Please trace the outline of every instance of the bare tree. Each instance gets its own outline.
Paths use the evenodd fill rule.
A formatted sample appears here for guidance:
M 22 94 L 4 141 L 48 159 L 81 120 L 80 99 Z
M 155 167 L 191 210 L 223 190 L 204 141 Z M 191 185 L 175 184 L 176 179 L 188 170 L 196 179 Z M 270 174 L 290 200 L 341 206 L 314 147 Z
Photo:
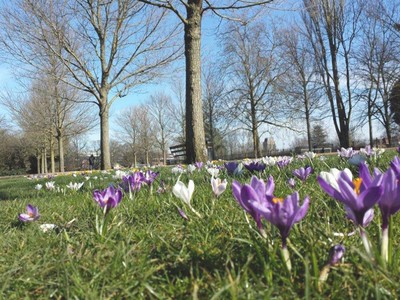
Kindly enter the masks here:
M 131 107 L 121 112 L 121 113 L 116 120 L 117 124 L 121 130 L 119 131 L 123 138 L 131 148 L 132 158 L 134 168 L 137 166 L 137 158 L 139 151 L 139 137 L 140 131 L 139 117 L 137 111 L 135 107 Z
M 139 149 L 141 149 L 143 154 L 143 160 L 147 166 L 150 166 L 150 151 L 154 149 L 155 133 L 154 124 L 148 109 L 146 105 L 144 104 L 135 107 L 135 114 L 139 124 L 138 128 L 139 136 Z
M 201 25 L 203 16 L 208 10 L 219 16 L 229 18 L 224 12 L 230 12 L 260 5 L 272 2 L 272 0 L 264 1 L 246 1 L 242 0 L 228 1 L 220 1 L 213 3 L 209 0 L 177 0 L 173 1 L 169 0 L 138 0 L 144 3 L 174 12 L 184 26 L 185 59 L 186 67 L 186 158 L 188 163 L 207 160 L 207 153 L 203 120 L 201 88 Z
M 354 53 L 356 45 L 355 41 L 360 28 L 360 16 L 363 9 L 361 1 L 343 1 L 321 0 L 303 0 L 304 8 L 304 12 L 302 18 L 305 25 L 305 31 L 310 43 L 313 47 L 315 58 L 318 64 L 319 72 L 322 79 L 326 95 L 329 102 L 333 123 L 340 142 L 341 147 L 350 147 L 350 124 L 353 107 L 355 107 L 353 94 L 357 83 L 353 76 L 353 72 L 355 68 Z
M 51 52 L 68 71 L 68 77 L 61 80 L 90 94 L 95 98 L 91 102 L 97 105 L 99 109 L 101 137 L 101 169 L 107 169 L 111 168 L 109 142 L 109 110 L 112 104 L 116 99 L 126 96 L 133 87 L 152 80 L 156 76 L 160 74 L 162 68 L 176 58 L 180 53 L 179 49 L 170 42 L 176 31 L 175 27 L 165 25 L 167 12 L 157 10 L 137 1 L 125 0 L 94 0 L 78 0 L 74 1 L 60 0 L 51 1 L 50 5 L 46 0 L 21 0 L 8 6 L 5 14 L 11 16 L 13 24 L 17 23 L 23 26 L 22 35 L 34 28 L 33 40 Z M 9 35 L 12 45 L 20 31 L 13 31 Z M 30 26 L 20 20 L 30 19 Z
M 228 112 L 226 109 L 226 95 L 224 77 L 216 61 L 209 61 L 203 69 L 203 108 L 205 128 L 205 133 L 207 138 L 210 143 L 211 151 L 211 159 L 215 160 L 216 156 L 220 157 L 224 149 L 222 136 L 224 136 L 228 129 L 230 122 L 227 117 Z
M 315 119 L 321 119 L 322 100 L 321 89 L 317 68 L 312 50 L 307 42 L 302 37 L 301 33 L 297 30 L 297 26 L 291 26 L 279 32 L 281 49 L 280 58 L 285 64 L 286 71 L 285 76 L 281 76 L 279 80 L 279 90 L 282 94 L 285 105 L 282 105 L 289 115 L 293 116 L 305 121 L 308 147 L 310 152 L 312 150 L 311 125 L 313 114 Z M 319 117 L 315 116 L 316 111 L 320 112 Z
M 174 123 L 174 119 L 171 112 L 168 108 L 172 106 L 172 102 L 171 98 L 164 93 L 160 92 L 151 96 L 147 106 L 150 114 L 154 120 L 155 132 L 155 140 L 162 154 L 164 165 L 167 161 L 168 145 L 171 141 L 173 133 L 174 128 L 176 127 Z
M 254 157 L 261 157 L 260 140 L 260 127 L 264 124 L 275 126 L 283 126 L 281 121 L 279 120 L 281 111 L 274 95 L 274 85 L 279 78 L 285 71 L 276 56 L 277 45 L 272 35 L 269 35 L 264 25 L 260 23 L 241 25 L 236 23 L 231 25 L 224 39 L 225 70 L 228 77 L 229 102 L 228 108 L 231 114 L 246 130 L 250 131 L 253 138 L 253 153 Z
M 383 20 L 381 16 L 376 15 L 376 3 L 370 2 L 363 14 L 363 20 L 361 48 L 357 57 L 360 66 L 358 74 L 364 81 L 366 87 L 360 96 L 365 100 L 367 114 L 361 114 L 360 118 L 367 115 L 360 121 L 367 120 L 369 127 L 369 134 L 370 144 L 373 145 L 372 124 L 372 119 L 375 119 L 384 127 L 388 143 L 392 145 L 392 130 L 393 116 L 390 107 L 390 92 L 399 78 L 400 70 L 400 66 L 398 58 L 400 57 L 400 51 L 398 46 L 400 42 L 400 35 L 397 35 L 388 24 Z

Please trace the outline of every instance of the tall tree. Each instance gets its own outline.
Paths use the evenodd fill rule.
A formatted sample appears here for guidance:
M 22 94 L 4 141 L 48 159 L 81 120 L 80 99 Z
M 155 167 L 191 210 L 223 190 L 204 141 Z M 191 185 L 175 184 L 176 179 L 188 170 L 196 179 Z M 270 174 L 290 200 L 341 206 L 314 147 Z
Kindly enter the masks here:
M 169 10 L 175 13 L 184 26 L 185 59 L 186 67 L 186 159 L 188 163 L 192 163 L 196 161 L 207 161 L 207 153 L 203 120 L 201 88 L 201 25 L 203 16 L 205 12 L 210 11 L 223 18 L 224 11 L 231 12 L 237 10 L 256 6 L 272 2 L 272 0 L 264 1 L 247 1 L 243 0 L 227 1 L 220 1 L 213 3 L 209 0 L 139 0 L 139 1 L 150 5 Z
M 321 92 L 321 86 L 319 82 L 317 68 L 312 50 L 310 46 L 300 33 L 297 26 L 290 26 L 280 32 L 280 55 L 281 59 L 285 64 L 286 71 L 285 76 L 281 76 L 278 83 L 280 92 L 286 101 L 285 107 L 290 115 L 301 120 L 305 120 L 305 124 L 309 151 L 312 151 L 311 126 L 312 117 L 317 120 L 316 112 L 320 112 L 319 116 L 321 116 L 322 109 Z
M 242 125 L 244 129 L 249 131 L 253 138 L 253 153 L 254 157 L 261 157 L 260 140 L 260 127 L 264 124 L 275 126 L 281 126 L 281 122 L 279 121 L 281 109 L 276 97 L 274 95 L 274 86 L 278 79 L 285 71 L 282 65 L 276 55 L 277 45 L 273 37 L 261 23 L 241 25 L 236 23 L 230 26 L 224 39 L 225 72 L 228 78 L 228 91 L 230 100 L 228 109 L 234 118 Z
M 203 107 L 205 130 L 206 137 L 210 143 L 209 147 L 211 150 L 211 159 L 213 160 L 221 157 L 221 153 L 224 148 L 222 136 L 227 132 L 229 122 L 226 117 L 227 113 L 225 99 L 225 84 L 223 76 L 216 62 L 210 62 L 207 63 L 206 68 L 203 68 Z
M 94 99 L 90 101 L 97 105 L 99 110 L 101 137 L 101 169 L 111 169 L 109 141 L 109 109 L 116 99 L 126 96 L 133 87 L 150 81 L 160 74 L 162 68 L 180 55 L 179 49 L 171 42 L 176 32 L 176 27 L 166 25 L 167 20 L 165 11 L 158 11 L 138 1 L 126 0 L 78 0 L 74 1 L 58 0 L 19 0 L 9 5 L 5 13 L 11 20 L 10 24 L 20 24 L 8 35 L 12 39 L 9 43 L 5 40 L 7 44 L 23 41 L 28 31 L 32 39 L 26 39 L 27 44 L 31 40 L 48 49 L 68 71 L 68 77 L 61 80 L 92 95 Z M 24 35 L 18 41 L 15 36 L 20 34 Z
M 174 119 L 171 112 L 168 108 L 172 106 L 172 102 L 171 98 L 164 93 L 160 92 L 155 94 L 151 95 L 150 100 L 147 105 L 148 110 L 154 121 L 153 123 L 155 127 L 155 139 L 156 143 L 161 151 L 163 159 L 163 163 L 166 164 L 167 161 L 168 145 L 171 141 L 174 128 L 176 127 L 174 123 Z
M 376 120 L 384 127 L 388 143 L 392 145 L 392 113 L 390 110 L 390 104 L 389 100 L 390 92 L 399 77 L 400 71 L 400 65 L 398 59 L 400 56 L 400 50 L 398 46 L 400 41 L 400 36 L 396 35 L 386 23 L 382 21 L 381 17 L 376 17 L 375 7 L 374 3 L 368 3 L 370 4 L 364 12 L 363 17 L 363 22 L 361 48 L 357 57 L 360 65 L 358 73 L 365 83 L 367 87 L 361 95 L 366 100 L 367 118 L 370 134 L 370 144 L 373 145 L 372 126 L 372 118 Z
M 353 96 L 354 88 L 353 72 L 355 68 L 353 59 L 354 51 L 356 45 L 355 40 L 360 29 L 360 16 L 363 9 L 361 1 L 310 0 L 303 0 L 304 10 L 302 16 L 305 27 L 305 32 L 310 42 L 313 47 L 315 58 L 318 64 L 319 71 L 325 90 L 326 95 L 329 102 L 334 127 L 342 147 L 349 147 L 350 143 L 350 125 L 352 110 L 355 105 Z

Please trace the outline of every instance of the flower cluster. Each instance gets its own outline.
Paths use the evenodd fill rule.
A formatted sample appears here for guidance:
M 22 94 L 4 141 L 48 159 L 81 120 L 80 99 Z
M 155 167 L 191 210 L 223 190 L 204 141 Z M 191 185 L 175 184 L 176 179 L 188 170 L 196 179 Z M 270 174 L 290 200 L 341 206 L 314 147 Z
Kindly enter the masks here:
M 337 169 L 331 169 L 330 172 L 321 172 L 318 177 L 318 181 L 323 190 L 329 195 L 345 205 L 346 215 L 355 225 L 360 227 L 360 233 L 364 243 L 367 253 L 371 254 L 370 246 L 363 229 L 370 224 L 374 215 L 374 207 L 377 203 L 380 209 L 382 218 L 382 256 L 386 262 L 388 259 L 388 229 L 390 216 L 394 214 L 400 210 L 400 187 L 399 180 L 400 160 L 396 157 L 392 162 L 390 167 L 382 174 L 377 168 L 371 175 L 367 165 L 364 162 L 359 165 L 359 177 L 354 179 L 350 169 L 345 169 L 341 171 Z

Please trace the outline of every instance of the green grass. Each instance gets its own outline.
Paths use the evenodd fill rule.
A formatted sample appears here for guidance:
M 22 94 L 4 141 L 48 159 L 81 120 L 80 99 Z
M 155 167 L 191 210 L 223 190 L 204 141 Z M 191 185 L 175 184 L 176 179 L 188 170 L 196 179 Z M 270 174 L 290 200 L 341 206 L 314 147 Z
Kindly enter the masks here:
M 294 226 L 288 239 L 293 269 L 290 275 L 280 257 L 280 238 L 277 229 L 264 222 L 268 236 L 265 240 L 260 236 L 252 219 L 248 225 L 243 211 L 234 200 L 231 190 L 232 178 L 228 177 L 228 188 L 219 199 L 214 199 L 209 182 L 210 177 L 205 170 L 180 176 L 183 182 L 193 179 L 196 186 L 191 205 L 203 216 L 198 217 L 170 192 L 177 178 L 168 168 L 161 169 L 160 179 L 166 180 L 167 190 L 164 194 L 152 193 L 145 187 L 131 200 L 125 195 L 120 205 L 111 211 L 108 232 L 100 237 L 95 230 L 96 214 L 101 218 L 102 211 L 92 197 L 94 188 L 105 188 L 111 183 L 121 182 L 108 175 L 97 173 L 98 179 L 85 180 L 83 176 L 59 176 L 54 179 L 59 187 L 71 182 L 86 181 L 81 191 L 60 193 L 33 189 L 37 183 L 44 184 L 48 179 L 29 180 L 25 178 L 0 179 L 0 205 L 1 209 L 0 228 L 0 296 L 4 299 L 264 299 L 377 299 L 396 298 L 400 291 L 400 252 L 395 250 L 400 246 L 399 216 L 395 216 L 393 234 L 393 263 L 385 268 L 379 261 L 380 217 L 378 208 L 374 220 L 366 229 L 378 255 L 376 261 L 370 261 L 366 256 L 358 233 L 348 237 L 335 236 L 334 232 L 351 233 L 355 228 L 345 217 L 343 206 L 323 193 L 316 180 L 317 173 L 332 167 L 350 167 L 336 157 L 327 157 L 326 161 L 313 160 L 315 172 L 304 184 L 296 183 L 302 200 L 308 194 L 311 200 L 310 209 L 305 219 Z M 284 196 L 292 191 L 285 184 L 293 169 L 311 163 L 306 160 L 297 160 L 281 171 L 274 167 L 267 168 L 262 177 L 274 175 L 277 196 Z M 326 262 L 330 247 L 341 242 L 347 249 L 343 263 L 332 268 L 325 284 L 318 289 L 319 272 Z M 41 215 L 38 221 L 24 225 L 17 218 L 28 203 L 37 206 Z M 381 160 L 370 164 L 385 170 L 395 153 L 385 153 Z M 52 223 L 58 226 L 57 230 L 45 233 L 40 231 L 39 224 Z M 191 221 L 186 221 L 179 216 L 177 206 L 184 209 Z M 236 180 L 248 182 L 251 175 L 247 173 Z

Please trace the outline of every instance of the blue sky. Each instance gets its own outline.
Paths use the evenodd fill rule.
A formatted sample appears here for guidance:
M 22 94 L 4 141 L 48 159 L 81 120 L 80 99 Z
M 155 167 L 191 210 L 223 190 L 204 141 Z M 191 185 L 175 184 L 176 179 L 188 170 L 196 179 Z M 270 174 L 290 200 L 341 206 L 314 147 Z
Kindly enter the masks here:
M 174 97 L 171 89 L 170 78 L 165 78 L 157 81 L 157 83 L 140 86 L 132 90 L 130 94 L 121 99 L 117 99 L 111 107 L 110 120 L 112 137 L 118 137 L 118 132 L 114 121 L 118 116 L 122 110 L 145 101 L 154 93 L 162 91 Z M 202 53 L 204 57 L 213 56 L 218 56 L 219 47 L 219 43 L 216 36 L 218 32 L 218 19 L 209 15 L 204 15 L 202 33 Z M 282 129 L 275 129 L 273 137 L 277 144 L 277 148 L 288 148 L 297 134 L 290 131 Z M 0 64 L 0 88 L 7 86 L 9 88 L 15 87 L 14 80 L 9 68 L 6 64 Z M 289 23 L 289 19 L 290 14 L 284 10 L 275 10 L 267 14 L 273 14 L 273 21 L 277 23 L 282 22 Z M 99 140 L 99 129 L 95 128 L 87 137 L 93 141 Z M 287 1 L 286 4 L 291 10 L 298 1 Z M 328 132 L 334 133 L 334 130 L 329 119 L 327 120 Z M 183 56 L 177 64 L 183 67 L 184 60 Z M 184 82 L 184 71 L 178 77 Z M 367 131 L 363 130 L 359 133 L 367 137 Z M 268 134 L 261 137 L 262 140 L 270 135 Z M 262 18 L 269 18 L 269 15 L 263 15 Z M 2 109 L 0 114 L 7 113 Z M 334 134 L 331 134 L 330 138 L 334 138 Z M 183 32 L 182 34 L 182 43 L 183 41 Z

